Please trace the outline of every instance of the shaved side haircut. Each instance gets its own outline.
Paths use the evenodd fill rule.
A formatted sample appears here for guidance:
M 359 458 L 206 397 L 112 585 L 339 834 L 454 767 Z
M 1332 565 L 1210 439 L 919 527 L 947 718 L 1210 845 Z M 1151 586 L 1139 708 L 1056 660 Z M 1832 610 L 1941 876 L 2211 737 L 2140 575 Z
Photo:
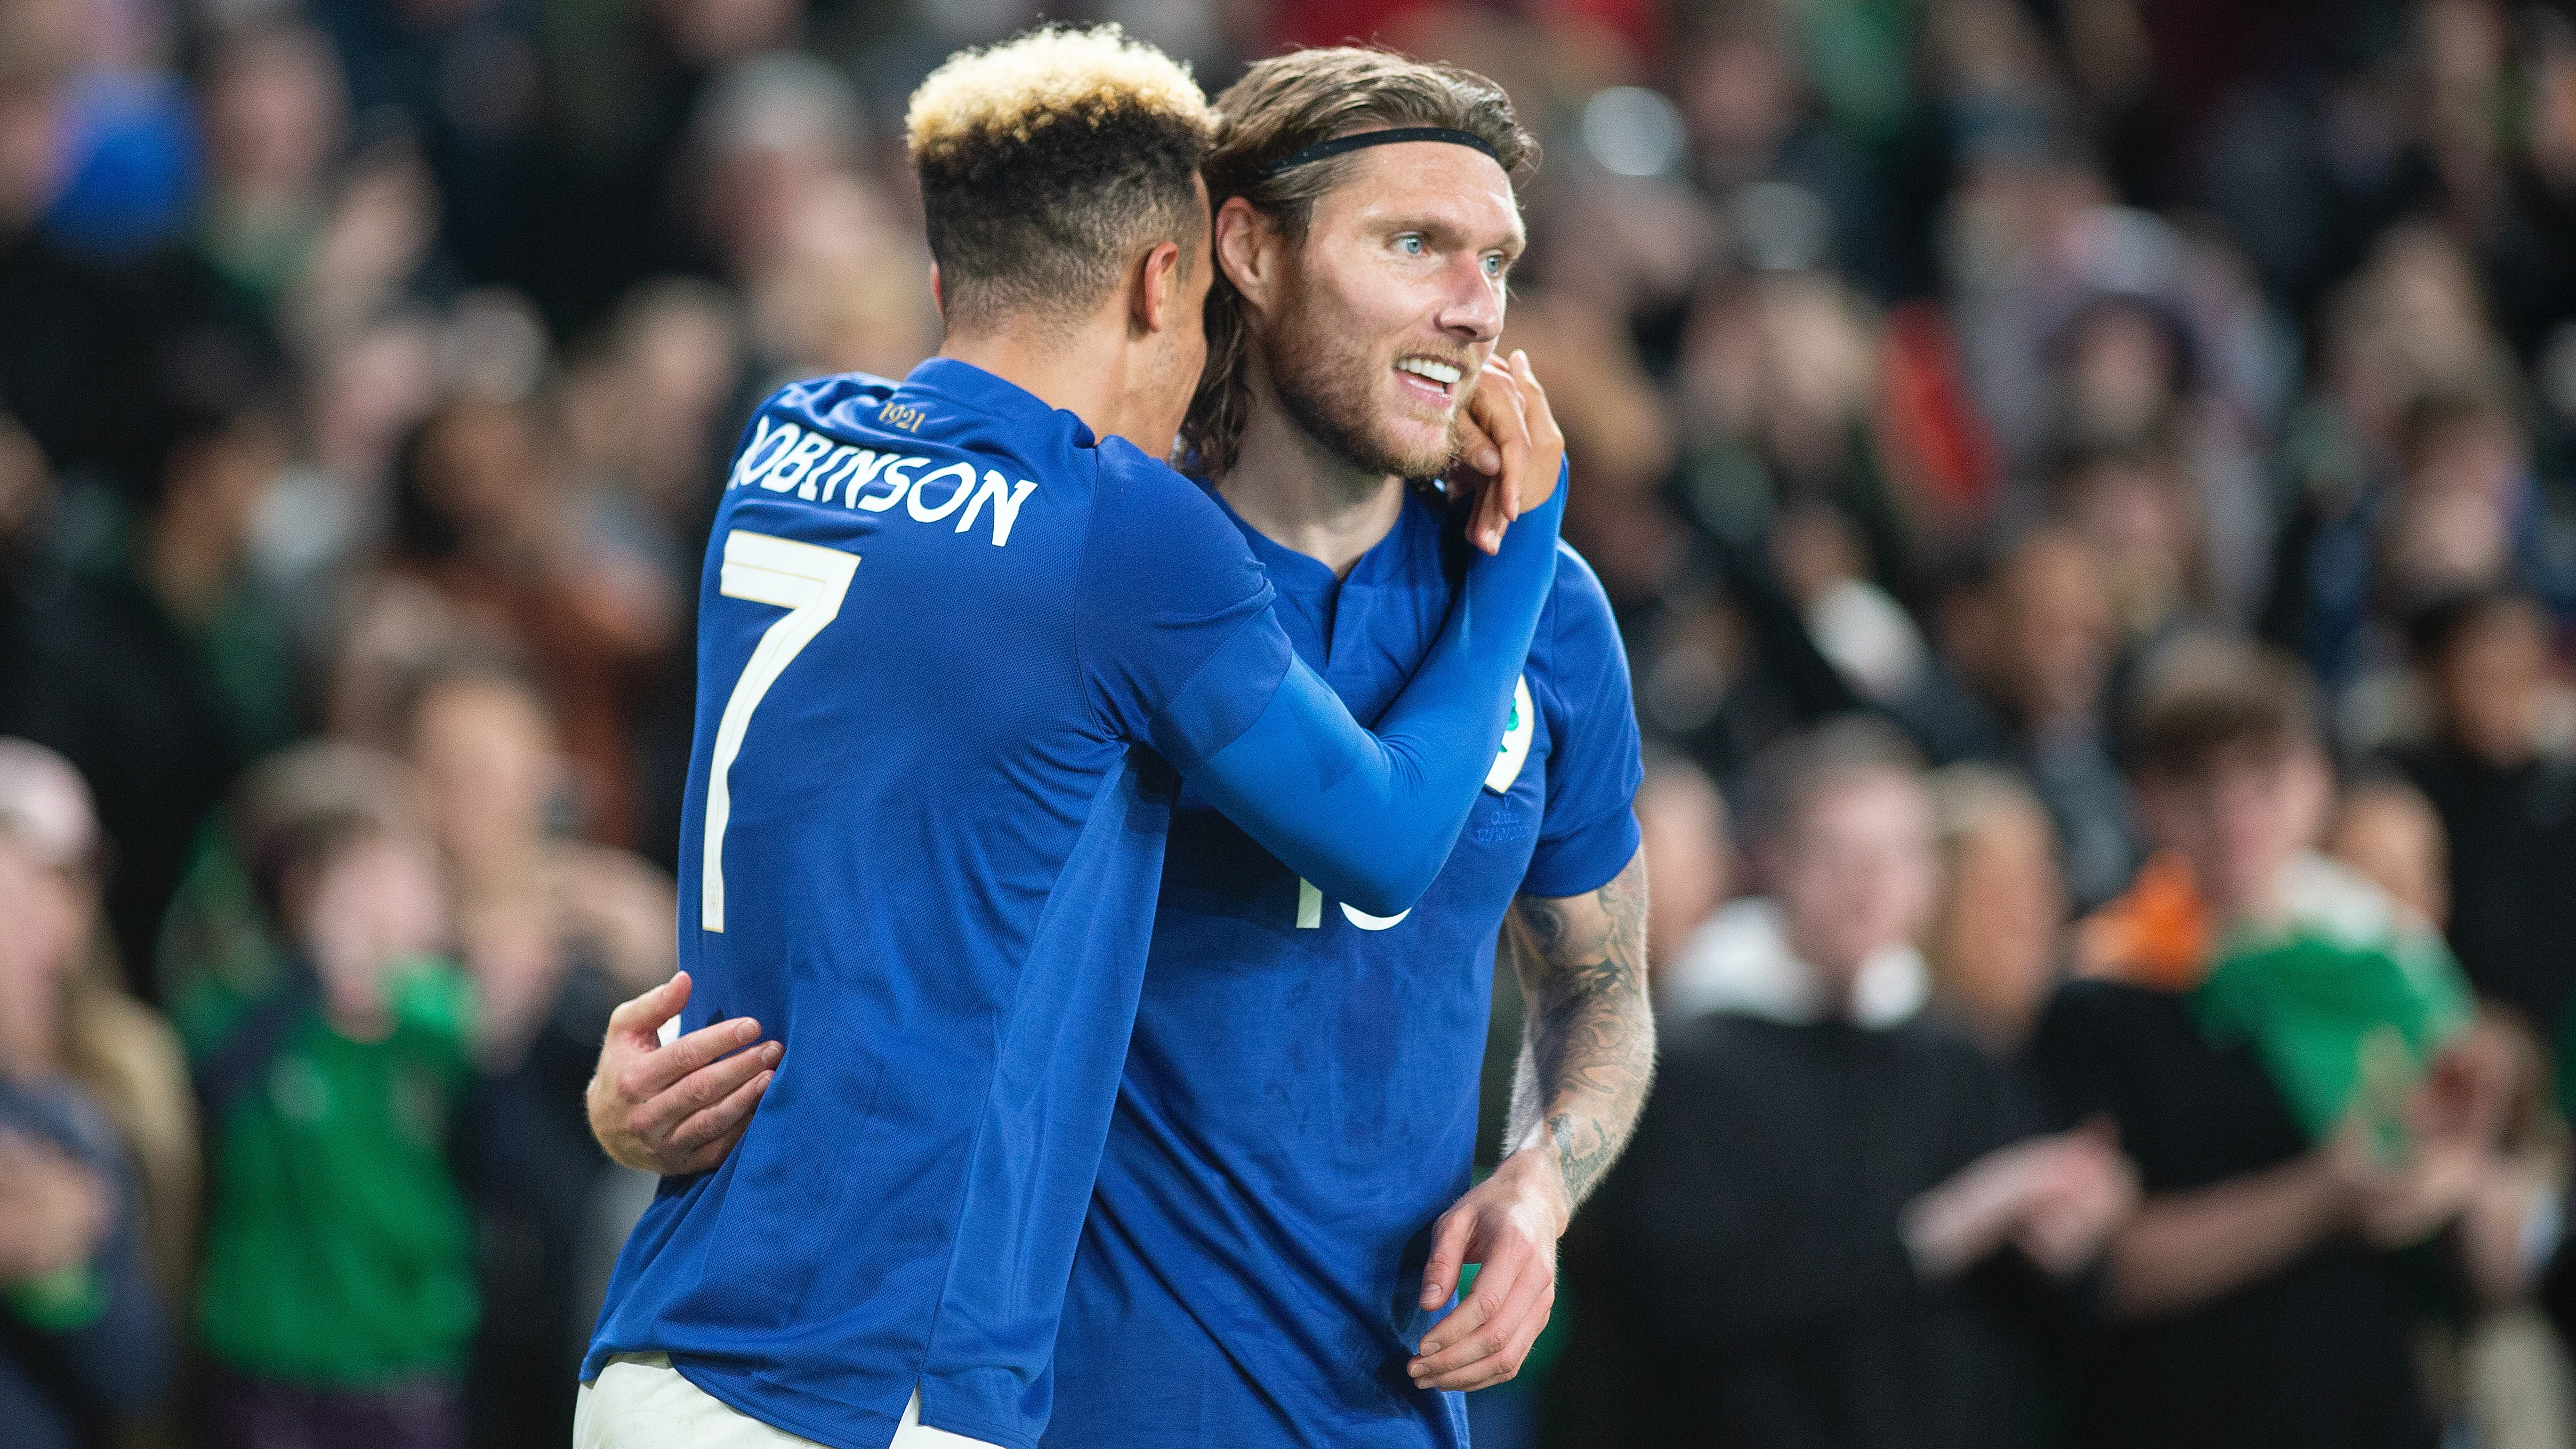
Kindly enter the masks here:
M 1072 326 L 1098 308 L 1138 256 L 1163 241 L 1181 243 L 1185 273 L 1209 222 L 1195 179 L 1215 131 L 1214 113 L 1185 67 L 1111 25 L 1088 28 L 1042 27 L 986 49 L 960 52 L 931 74 L 912 97 L 907 118 L 907 143 L 920 180 L 929 244 L 939 268 L 945 321 L 953 331 L 982 332 L 1014 316 Z

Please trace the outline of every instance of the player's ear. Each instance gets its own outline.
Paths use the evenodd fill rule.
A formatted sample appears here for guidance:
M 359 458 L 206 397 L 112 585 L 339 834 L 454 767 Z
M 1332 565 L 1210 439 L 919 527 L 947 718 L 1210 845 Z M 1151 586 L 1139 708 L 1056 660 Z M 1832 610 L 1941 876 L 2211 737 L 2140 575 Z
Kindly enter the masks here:
M 928 279 L 935 307 L 944 319 L 945 311 L 944 295 L 938 263 L 934 260 L 929 264 Z
M 1274 222 L 1241 196 L 1230 197 L 1214 217 L 1214 251 L 1221 273 L 1255 311 L 1266 311 L 1278 284 L 1283 238 Z
M 1131 332 L 1140 335 L 1160 333 L 1178 325 L 1182 308 L 1183 253 L 1178 243 L 1167 241 L 1156 244 L 1143 256 L 1132 295 L 1130 324 Z

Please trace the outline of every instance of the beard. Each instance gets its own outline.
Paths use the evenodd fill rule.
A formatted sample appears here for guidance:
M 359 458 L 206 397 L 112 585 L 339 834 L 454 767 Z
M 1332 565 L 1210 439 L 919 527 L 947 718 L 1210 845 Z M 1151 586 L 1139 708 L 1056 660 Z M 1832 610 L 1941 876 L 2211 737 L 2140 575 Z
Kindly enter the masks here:
M 1273 334 L 1259 340 L 1262 360 L 1277 396 L 1298 427 L 1332 454 L 1363 472 L 1412 479 L 1432 478 L 1446 470 L 1458 454 L 1456 414 L 1436 445 L 1426 447 L 1401 441 L 1386 424 L 1378 392 L 1384 365 L 1318 315 L 1321 310 L 1291 302 Z

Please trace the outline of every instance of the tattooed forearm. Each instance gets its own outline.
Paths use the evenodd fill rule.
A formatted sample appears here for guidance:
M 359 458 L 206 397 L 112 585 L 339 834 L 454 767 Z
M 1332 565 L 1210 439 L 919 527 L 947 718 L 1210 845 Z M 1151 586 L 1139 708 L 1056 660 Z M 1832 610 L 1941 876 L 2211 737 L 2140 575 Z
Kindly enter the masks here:
M 1503 941 L 1516 966 L 1527 1010 L 1522 1049 L 1514 1083 L 1509 1146 L 1525 1145 L 1542 1122 L 1555 1146 L 1570 1205 L 1582 1202 L 1624 1147 L 1652 1078 L 1654 1031 L 1645 964 L 1646 875 L 1642 851 L 1612 881 L 1591 895 L 1556 899 L 1521 896 L 1506 925 Z

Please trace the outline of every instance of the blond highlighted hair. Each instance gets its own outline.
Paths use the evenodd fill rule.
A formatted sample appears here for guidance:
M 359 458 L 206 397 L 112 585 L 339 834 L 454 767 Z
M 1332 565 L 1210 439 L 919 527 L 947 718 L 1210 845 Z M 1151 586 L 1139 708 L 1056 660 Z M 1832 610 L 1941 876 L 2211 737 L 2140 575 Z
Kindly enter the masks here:
M 981 330 L 1013 315 L 1072 321 L 1096 309 L 1139 255 L 1164 241 L 1180 242 L 1186 265 L 1208 225 L 1195 176 L 1216 129 L 1215 114 L 1185 67 L 1112 24 L 1082 28 L 1044 26 L 993 46 L 952 55 L 916 89 L 907 111 L 907 143 L 921 182 L 930 246 L 940 268 L 945 316 L 952 329 Z

